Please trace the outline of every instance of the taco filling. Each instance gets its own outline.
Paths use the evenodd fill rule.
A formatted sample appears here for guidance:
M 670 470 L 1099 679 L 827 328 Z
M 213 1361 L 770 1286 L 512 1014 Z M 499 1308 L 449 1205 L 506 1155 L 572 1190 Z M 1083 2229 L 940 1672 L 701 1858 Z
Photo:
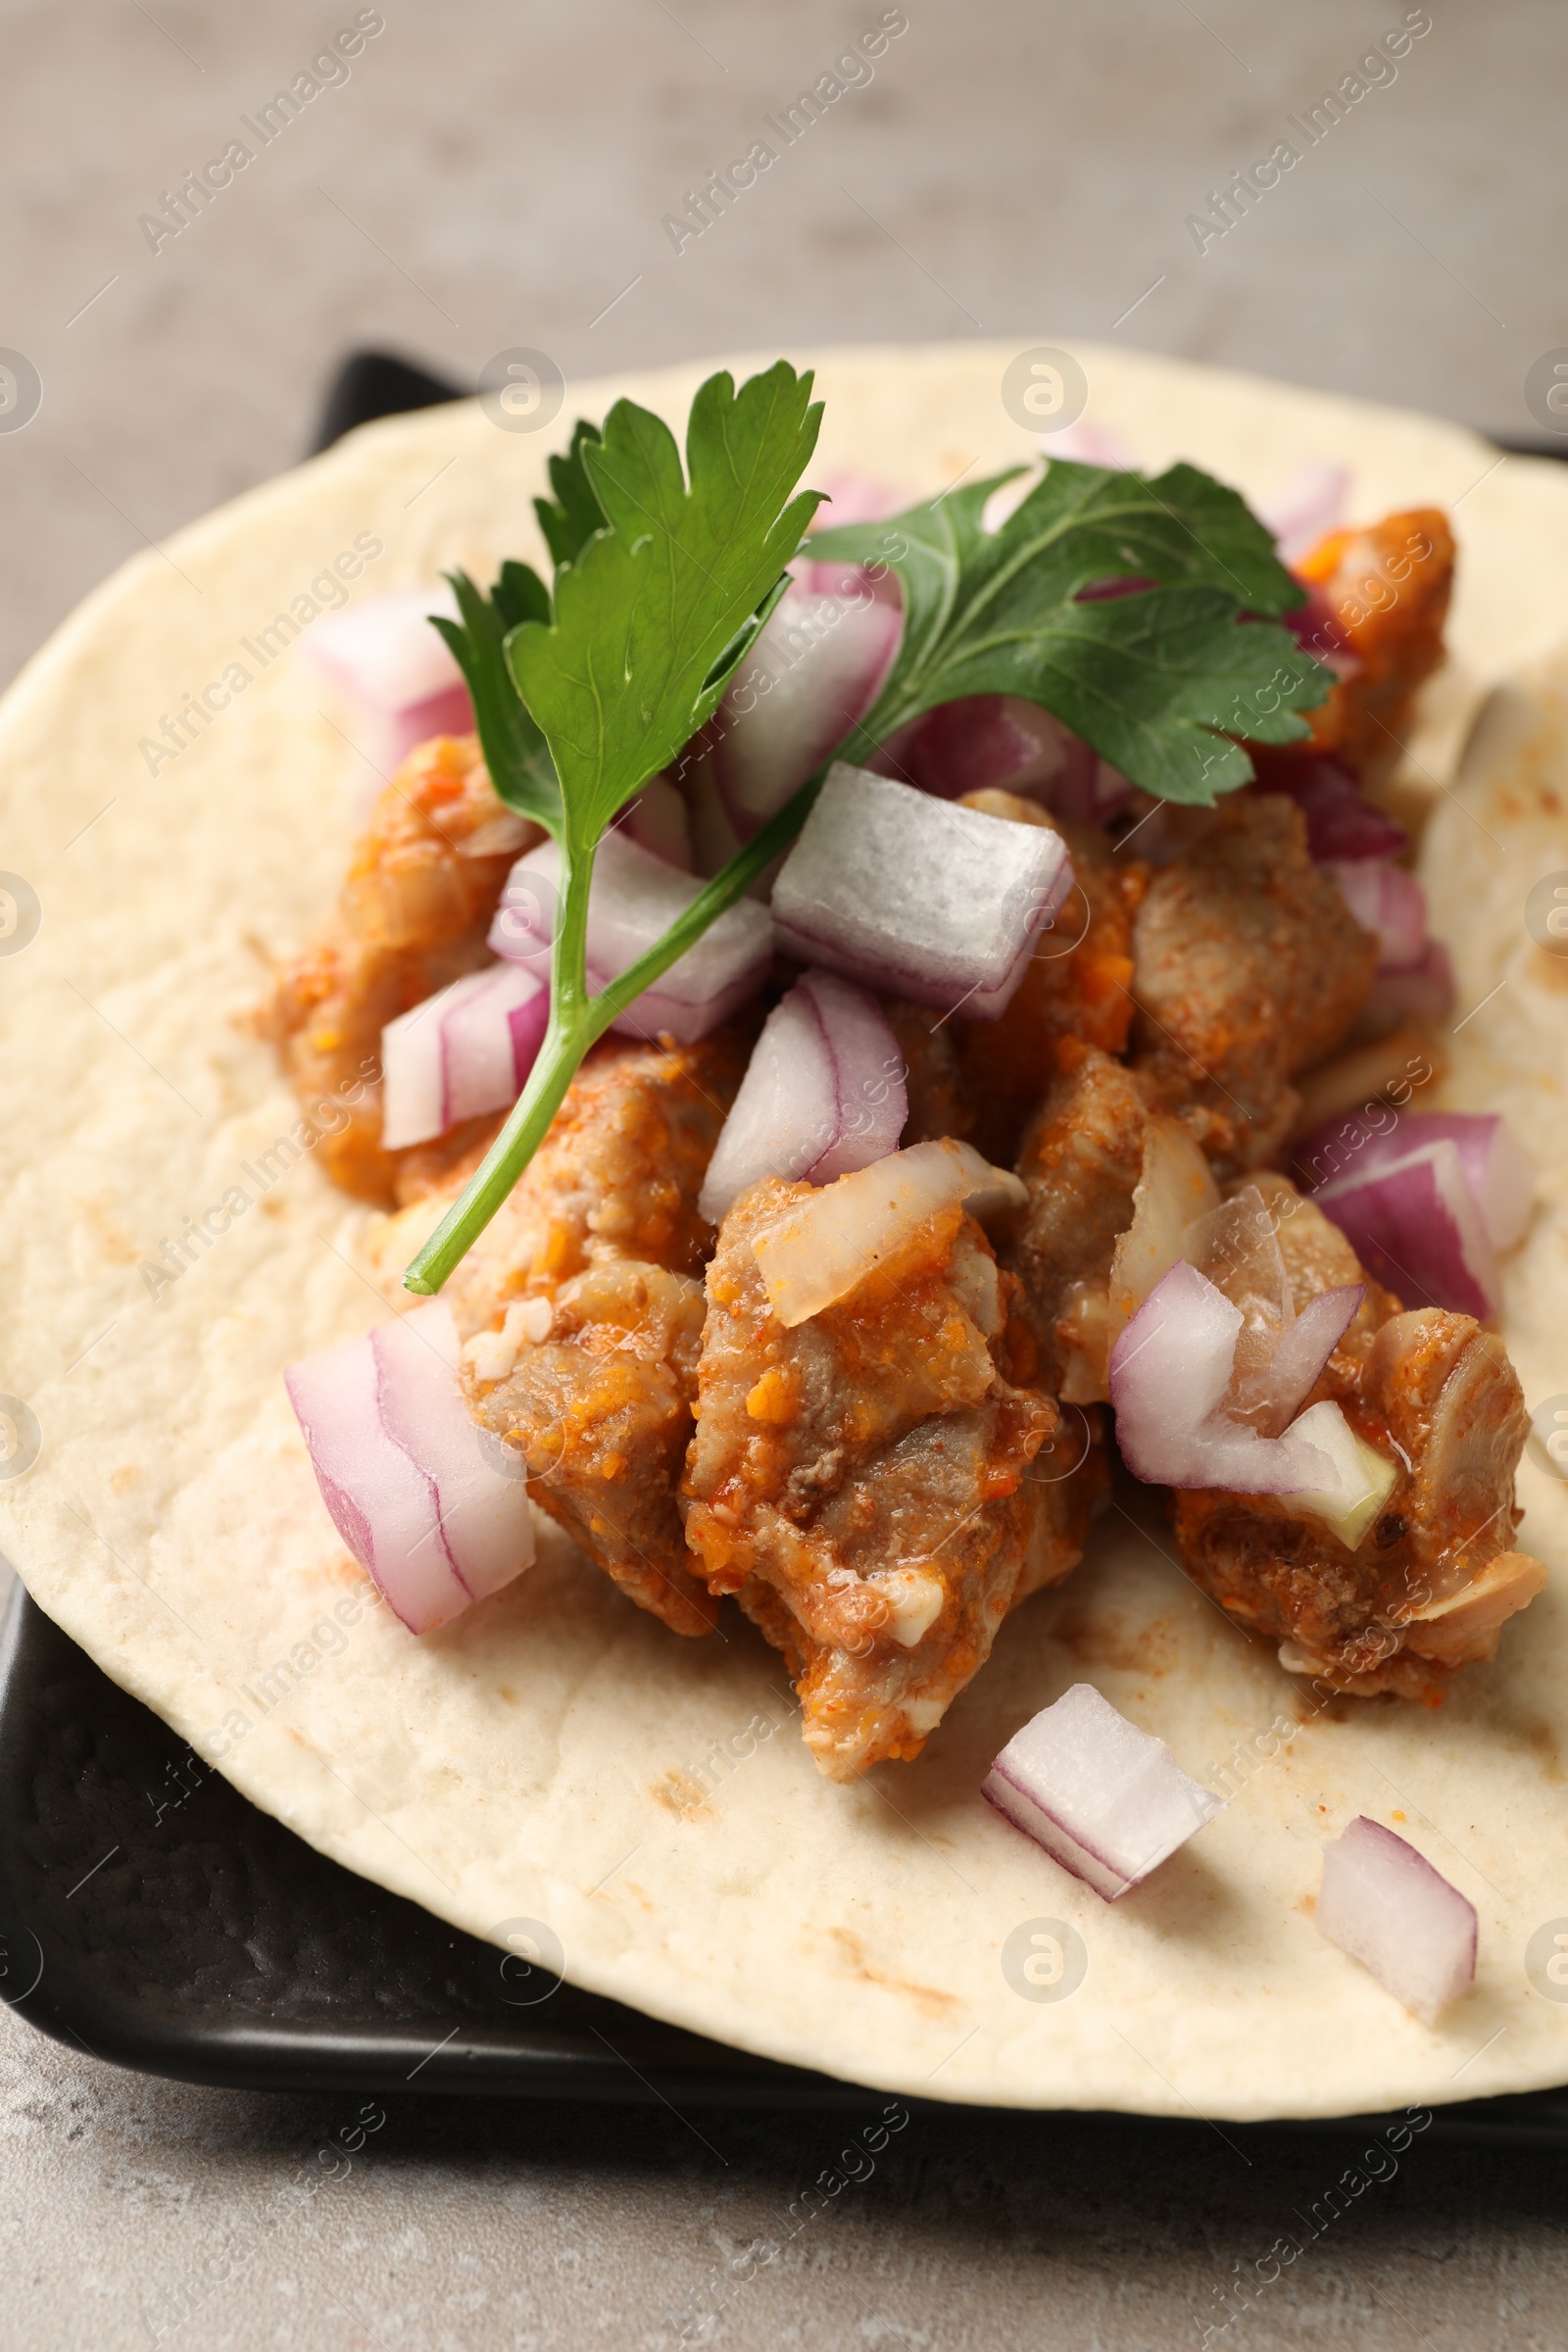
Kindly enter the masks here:
M 416 746 L 381 794 L 317 939 L 278 972 L 265 1018 L 303 1103 L 373 1067 L 351 1121 L 321 1152 L 331 1181 L 383 1211 L 369 1247 L 388 1298 L 439 1298 L 440 1372 L 472 1425 L 471 1493 L 525 1488 L 632 1603 L 683 1638 L 709 1637 L 727 1594 L 788 1662 L 814 1762 L 833 1781 L 918 1754 L 1018 1603 L 1070 1576 L 1118 1475 L 1163 1491 L 1179 1566 L 1230 1616 L 1333 1693 L 1436 1702 L 1545 1579 L 1513 1545 L 1525 1403 L 1495 1329 L 1497 1258 L 1522 1233 L 1516 1150 L 1495 1126 L 1424 1107 L 1441 1078 L 1452 982 L 1379 789 L 1420 685 L 1440 662 L 1455 549 L 1444 515 L 1422 510 L 1334 531 L 1288 568 L 1235 493 L 1184 466 L 1160 479 L 1053 462 L 998 525 L 987 482 L 885 521 L 823 530 L 793 486 L 815 434 L 806 382 L 786 370 L 698 395 L 684 485 L 670 436 L 627 404 L 576 437 L 540 508 L 555 581 L 510 564 L 488 596 L 462 577 L 447 636 L 477 730 Z M 368 1379 L 363 1451 L 305 1428 L 336 1522 L 399 1613 L 424 1632 L 475 1597 L 417 1405 Z M 439 1498 L 403 1522 L 374 1489 L 387 1441 Z M 433 1590 L 418 1561 L 445 1547 L 455 1572 Z

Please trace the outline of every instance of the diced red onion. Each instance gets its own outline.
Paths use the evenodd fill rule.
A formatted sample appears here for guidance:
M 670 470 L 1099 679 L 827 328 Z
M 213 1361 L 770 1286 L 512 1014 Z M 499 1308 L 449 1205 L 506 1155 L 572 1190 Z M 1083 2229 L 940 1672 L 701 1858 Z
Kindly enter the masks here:
M 1230 1411 L 1249 1421 L 1265 1437 L 1280 1435 L 1295 1418 L 1365 1298 L 1366 1286 L 1355 1283 L 1313 1296 L 1283 1328 L 1266 1361 L 1245 1384 L 1237 1383 L 1230 1400 Z
M 904 1249 L 927 1220 L 960 1203 L 982 1221 L 1002 1205 L 1022 1205 L 1027 1196 L 1020 1179 L 990 1164 L 967 1144 L 946 1139 L 911 1146 L 834 1181 L 807 1199 L 791 1203 L 755 1239 L 755 1253 L 773 1313 L 791 1329 L 851 1294 L 878 1268 Z
M 790 953 L 878 988 L 973 1018 L 997 1017 L 1020 982 L 1040 932 L 1054 920 L 1072 888 L 1072 866 L 1059 834 L 946 804 L 903 784 L 837 761 L 776 880 L 771 906 L 780 944 Z
M 1343 679 L 1355 673 L 1362 666 L 1348 637 L 1323 589 L 1316 582 L 1301 582 L 1303 603 L 1282 618 L 1301 648 Z
M 1427 908 L 1424 891 L 1414 876 L 1381 858 L 1326 861 L 1359 926 L 1380 940 L 1379 973 L 1404 973 L 1420 966 L 1427 945 Z
M 1122 775 L 1043 707 L 1018 698 L 992 695 L 966 698 L 936 708 L 894 736 L 867 763 L 872 771 L 894 776 L 941 798 L 955 799 L 979 790 L 1000 789 L 1036 800 L 1055 813 L 1082 822 L 1103 823 L 1130 800 L 1133 788 Z
M 1301 809 L 1306 824 L 1309 855 L 1318 862 L 1354 861 L 1398 856 L 1408 844 L 1405 831 L 1363 798 L 1358 782 L 1350 770 L 1336 760 L 1250 746 L 1259 791 L 1281 793 L 1293 799 Z
M 819 511 L 819 527 L 829 530 L 854 523 L 881 520 L 898 513 L 903 502 L 890 487 L 856 468 L 843 468 L 826 476 L 823 482 L 830 503 Z M 901 600 L 897 573 L 883 565 L 880 578 L 872 579 L 869 568 L 837 562 L 814 562 L 800 558 L 792 567 L 794 578 L 805 594 L 860 598 L 868 594 L 897 608 Z
M 1532 1162 L 1507 1120 L 1496 1114 L 1431 1111 L 1398 1114 L 1386 1129 L 1370 1130 L 1355 1116 L 1324 1123 L 1295 1149 L 1296 1161 L 1321 1185 L 1350 1170 L 1384 1169 L 1430 1144 L 1447 1142 L 1456 1148 L 1465 1178 L 1493 1247 L 1500 1252 L 1514 1248 L 1529 1227 L 1534 1201 L 1535 1177 Z
M 618 1032 L 644 1038 L 666 1033 L 684 1044 L 706 1036 L 753 994 L 769 972 L 773 929 L 766 909 L 746 898 L 724 911 L 692 947 L 611 1025 Z M 615 830 L 602 838 L 595 860 L 587 920 L 587 963 L 590 986 L 597 993 L 659 940 L 703 889 L 701 881 L 670 866 Z M 561 859 L 558 845 L 548 840 L 522 858 L 508 878 L 488 941 L 497 955 L 548 978 L 559 902 Z
M 813 772 L 874 700 L 903 631 L 900 609 L 866 595 L 856 598 L 810 594 L 793 586 L 785 593 L 727 693 L 708 731 L 712 773 L 739 840 L 749 840 Z
M 1412 1846 L 1392 1830 L 1359 1816 L 1324 1851 L 1323 1873 L 1316 1910 L 1316 1925 L 1328 1938 L 1360 1962 L 1393 1996 L 1429 2026 L 1436 2026 L 1443 2012 L 1475 1979 L 1479 1920 L 1474 1906 Z
M 519 1097 L 543 1039 L 550 1011 L 548 987 L 534 973 L 503 962 L 463 977 L 387 1024 L 381 1035 L 383 1148 L 393 1152 L 432 1139 L 463 1120 L 509 1107 Z
M 691 815 L 685 799 L 668 777 L 662 774 L 653 777 L 615 820 L 614 829 L 666 863 L 684 872 L 694 870 Z
M 1115 1900 L 1144 1879 L 1225 1807 L 1222 1799 L 1184 1773 L 1162 1740 L 1131 1724 L 1090 1684 L 1077 1684 L 1026 1724 L 997 1755 L 981 1792 L 999 1812 L 1107 1901 Z
M 434 1299 L 391 1325 L 321 1351 L 288 1368 L 284 1380 L 325 1504 L 346 1545 L 373 1579 L 394 1611 L 414 1633 L 427 1633 L 512 1580 L 533 1562 L 533 1531 L 521 1463 L 514 1477 L 488 1454 L 464 1399 L 458 1370 L 458 1338 L 450 1307 Z
M 320 617 L 305 640 L 311 662 L 329 677 L 347 703 L 350 738 L 375 768 L 389 778 L 412 748 L 436 736 L 471 733 L 474 723 L 467 688 L 454 657 L 428 617 L 432 612 L 457 619 L 457 606 L 446 586 L 434 590 L 402 592 L 357 604 Z
M 907 1115 L 906 1086 L 898 1042 L 874 998 L 833 974 L 813 970 L 784 997 L 763 1025 L 737 1097 L 721 1130 L 700 1198 L 701 1214 L 717 1226 L 741 1194 L 766 1175 L 823 1185 L 895 1152 Z
M 1349 469 L 1324 458 L 1306 458 L 1266 497 L 1253 503 L 1253 512 L 1275 539 L 1280 561 L 1288 566 L 1309 553 L 1321 540 L 1344 523 L 1350 483 Z
M 1286 1494 L 1311 1487 L 1332 1490 L 1337 1475 L 1333 1463 L 1316 1447 L 1292 1443 L 1290 1434 L 1268 1439 L 1223 1410 L 1232 1380 L 1244 1312 L 1183 1259 L 1156 1283 L 1110 1351 L 1109 1384 L 1119 1450 L 1131 1471 L 1143 1482 L 1174 1487 Z M 1318 1371 L 1332 1349 L 1334 1339 L 1320 1332 L 1325 1342 Z
M 1452 1140 L 1443 1139 L 1405 1150 L 1402 1155 L 1368 1165 L 1362 1160 L 1313 1193 L 1314 1203 L 1343 1230 L 1366 1270 L 1399 1297 L 1406 1308 L 1435 1306 L 1486 1320 L 1496 1314 L 1502 1294 L 1495 1250 L 1466 1178 L 1459 1149 Z

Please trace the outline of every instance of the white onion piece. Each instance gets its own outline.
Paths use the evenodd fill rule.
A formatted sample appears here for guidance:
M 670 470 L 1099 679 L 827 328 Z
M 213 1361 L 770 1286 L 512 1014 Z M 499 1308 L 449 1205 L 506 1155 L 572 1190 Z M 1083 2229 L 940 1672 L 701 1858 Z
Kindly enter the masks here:
M 1378 1164 L 1358 1164 L 1318 1189 L 1312 1200 L 1348 1236 L 1362 1265 L 1408 1307 L 1435 1306 L 1488 1320 L 1500 1306 L 1501 1285 L 1495 1250 L 1466 1177 L 1457 1143 L 1444 1137 Z
M 1325 1851 L 1315 1924 L 1328 1938 L 1358 1961 L 1397 2000 L 1430 2027 L 1436 2025 L 1443 2012 L 1475 1979 L 1479 1917 L 1471 1903 L 1410 1844 L 1385 1826 L 1358 1816 Z
M 961 1202 L 982 1218 L 1003 1203 L 1022 1205 L 1028 1195 L 1019 1179 L 987 1163 L 969 1145 L 945 1139 L 918 1144 L 837 1180 L 807 1200 L 790 1204 L 755 1241 L 755 1252 L 773 1312 L 786 1327 L 795 1327 L 854 1292 L 877 1268 L 899 1254 L 928 1219 Z
M 1163 1741 L 1132 1725 L 1090 1685 L 1077 1684 L 1024 1726 L 996 1757 L 981 1791 L 996 1809 L 1108 1902 L 1127 1892 L 1225 1807 L 1223 1800 L 1183 1772 Z
M 882 1158 L 895 1150 L 908 1113 L 906 1089 L 898 1042 L 874 998 L 833 974 L 812 971 L 783 998 L 764 1024 L 709 1166 L 699 1203 L 702 1215 L 717 1226 L 740 1195 L 765 1176 L 825 1184 Z
M 1398 1473 L 1396 1464 L 1384 1457 L 1351 1428 L 1338 1402 L 1324 1400 L 1304 1411 L 1286 1433 L 1286 1444 L 1303 1460 L 1308 1446 L 1333 1465 L 1333 1477 L 1323 1482 L 1308 1478 L 1291 1492 L 1293 1513 L 1304 1512 L 1323 1521 L 1348 1549 L 1355 1550 L 1395 1488 Z
M 777 605 L 709 728 L 712 773 L 738 838 L 749 840 L 810 775 L 874 701 L 902 635 L 902 612 L 897 606 L 871 598 L 819 595 L 792 586 Z
M 1446 1141 L 1455 1145 L 1466 1181 L 1492 1244 L 1499 1252 L 1512 1249 L 1523 1238 L 1532 1217 L 1535 1184 L 1534 1167 L 1516 1133 L 1501 1115 L 1433 1111 L 1403 1114 L 1384 1132 L 1370 1131 L 1355 1116 L 1324 1124 L 1296 1148 L 1296 1158 L 1321 1181 L 1334 1179 L 1353 1166 L 1356 1171 L 1383 1169 L 1430 1144 Z
M 685 799 L 666 774 L 654 775 L 616 819 L 614 829 L 666 863 L 686 872 L 694 869 L 691 816 Z
M 1231 1383 L 1243 1312 L 1184 1260 L 1159 1281 L 1125 1328 L 1111 1352 L 1108 1378 L 1118 1447 L 1128 1466 L 1142 1482 L 1183 1488 L 1287 1494 L 1305 1489 L 1333 1492 L 1337 1475 L 1334 1464 L 1312 1445 L 1295 1443 L 1291 1433 L 1269 1440 L 1222 1410 Z
M 538 1052 L 548 1020 L 549 991 L 535 974 L 502 962 L 459 979 L 385 1026 L 381 1036 L 383 1148 L 394 1152 L 432 1139 L 465 1119 L 509 1107 L 518 1098 Z
M 1289 565 L 1307 554 L 1321 539 L 1344 523 L 1351 477 L 1348 467 L 1322 458 L 1305 458 L 1267 496 L 1254 503 L 1253 513 L 1275 538 L 1281 562 Z
M 308 659 L 330 681 L 344 701 L 350 738 L 381 775 L 389 777 L 413 748 L 436 736 L 469 734 L 475 725 L 467 689 L 456 660 L 428 617 L 433 612 L 455 620 L 459 616 L 453 593 L 444 585 L 434 590 L 403 592 L 364 602 L 321 616 L 305 639 Z
M 456 1368 L 458 1342 L 449 1307 L 434 1301 L 408 1317 L 410 1336 L 370 1334 L 339 1344 L 288 1368 L 284 1380 L 325 1504 L 345 1544 L 376 1583 L 393 1610 L 414 1633 L 429 1632 L 532 1564 L 533 1534 L 524 1479 L 509 1477 L 487 1458 L 463 1397 Z
M 1380 940 L 1379 973 L 1408 972 L 1420 965 L 1427 947 L 1427 907 L 1423 888 L 1413 875 L 1382 858 L 1328 861 L 1324 869 L 1332 874 L 1359 926 Z
M 380 1419 L 388 1437 L 421 1467 L 433 1484 L 445 1544 L 459 1577 L 476 1600 L 504 1587 L 533 1561 L 534 1542 L 523 1460 L 473 1421 L 459 1379 L 459 1340 L 452 1310 L 436 1298 L 371 1331 L 369 1337 L 377 1368 Z
M 1018 985 L 1040 931 L 1053 920 L 1072 888 L 1072 866 L 1060 834 L 943 803 L 922 791 L 837 761 L 774 884 L 772 911 L 780 942 L 789 952 L 875 987 L 971 1017 L 996 1017 Z
M 1146 1127 L 1141 1175 L 1134 1193 L 1134 1218 L 1115 1246 L 1109 1277 L 1108 1340 L 1111 1345 L 1155 1286 L 1185 1254 L 1188 1228 L 1220 1205 L 1220 1195 L 1206 1158 L 1178 1119 L 1152 1113 Z
M 666 1032 L 684 1044 L 706 1036 L 754 993 L 767 974 L 772 955 L 772 926 L 766 909 L 745 898 L 724 911 L 699 940 L 611 1025 L 618 1032 L 644 1038 Z M 599 844 L 591 884 L 586 940 L 589 984 L 596 993 L 658 941 L 701 892 L 701 879 L 677 870 L 614 830 Z M 496 954 L 547 979 L 559 902 L 561 856 L 557 843 L 547 840 L 520 859 L 508 879 L 488 940 Z

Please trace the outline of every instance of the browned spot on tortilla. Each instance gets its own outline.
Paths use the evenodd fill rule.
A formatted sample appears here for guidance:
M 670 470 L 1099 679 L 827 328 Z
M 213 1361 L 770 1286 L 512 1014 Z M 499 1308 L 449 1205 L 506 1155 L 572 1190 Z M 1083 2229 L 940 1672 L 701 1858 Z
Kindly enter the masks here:
M 142 1476 L 140 1464 L 124 1464 L 115 1470 L 110 1481 L 113 1491 L 118 1494 L 122 1494 L 129 1490 Z
M 828 1932 L 846 1964 L 865 1982 L 895 1993 L 910 2001 L 927 2015 L 936 2018 L 944 2017 L 960 2007 L 954 1996 L 883 1972 L 872 1965 L 858 1936 L 846 1928 L 832 1928 Z
M 506 1702 L 514 1705 L 518 1703 L 515 1691 L 508 1686 L 498 1686 L 498 1695 Z
M 1050 1638 L 1085 1665 L 1102 1665 L 1157 1678 L 1168 1672 L 1175 1661 L 1175 1629 L 1171 1617 L 1163 1614 L 1140 1626 L 1119 1612 L 1067 1603 L 1051 1625 Z
M 646 1792 L 652 1800 L 676 1817 L 689 1820 L 710 1817 L 714 1810 L 702 1784 L 690 1773 L 677 1768 L 666 1773 L 662 1780 L 650 1786 Z
M 1546 1719 L 1535 1718 L 1521 1723 L 1520 1730 L 1523 1740 L 1540 1756 L 1543 1779 L 1559 1785 L 1565 1777 L 1562 1757 L 1554 1727 Z

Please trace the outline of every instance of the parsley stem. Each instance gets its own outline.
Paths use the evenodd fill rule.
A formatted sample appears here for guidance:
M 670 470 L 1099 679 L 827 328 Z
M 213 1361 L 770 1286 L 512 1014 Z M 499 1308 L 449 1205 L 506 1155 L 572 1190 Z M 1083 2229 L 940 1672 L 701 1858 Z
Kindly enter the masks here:
M 719 915 L 742 896 L 798 833 L 822 785 L 825 764 L 706 886 L 668 931 L 594 998 L 586 990 L 586 921 L 593 858 L 563 843 L 564 893 L 554 941 L 550 1023 L 526 1086 L 481 1164 L 406 1271 L 404 1287 L 422 1297 L 436 1294 L 506 1200 L 545 1136 L 586 1053 L 623 1009 L 684 954 Z

